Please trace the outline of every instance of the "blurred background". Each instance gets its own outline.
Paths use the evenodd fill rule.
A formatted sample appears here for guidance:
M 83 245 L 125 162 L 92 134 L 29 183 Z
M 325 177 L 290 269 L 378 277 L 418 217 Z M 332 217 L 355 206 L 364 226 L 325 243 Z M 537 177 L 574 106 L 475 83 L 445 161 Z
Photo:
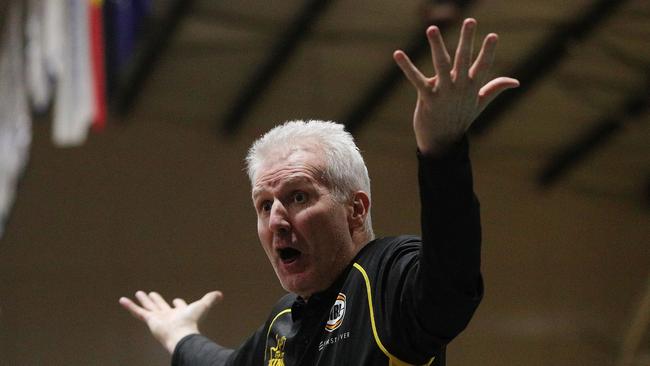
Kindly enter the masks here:
M 613 1 L 414 0 L 354 1 L 302 0 L 268 1 L 4 0 L 0 6 L 0 207 L 5 229 L 0 240 L 0 352 L 2 365 L 166 365 L 170 357 L 142 325 L 118 305 L 117 298 L 142 290 L 193 300 L 216 288 L 226 296 L 205 321 L 202 331 L 226 346 L 235 347 L 264 321 L 271 306 L 283 293 L 258 242 L 243 159 L 250 142 L 276 124 L 289 119 L 332 119 L 346 124 L 363 151 L 373 183 L 373 220 L 378 236 L 419 232 L 415 150 L 410 122 L 416 96 L 390 58 L 394 49 L 403 49 L 431 74 L 430 56 L 424 33 L 427 24 L 439 24 L 452 51 L 462 19 L 471 15 L 479 21 L 477 44 L 490 31 L 501 35 L 493 74 L 519 77 L 521 88 L 505 92 L 473 126 L 471 137 L 476 190 L 482 205 L 485 298 L 468 328 L 448 348 L 448 365 L 650 365 L 650 112 L 650 2 L 643 0 Z

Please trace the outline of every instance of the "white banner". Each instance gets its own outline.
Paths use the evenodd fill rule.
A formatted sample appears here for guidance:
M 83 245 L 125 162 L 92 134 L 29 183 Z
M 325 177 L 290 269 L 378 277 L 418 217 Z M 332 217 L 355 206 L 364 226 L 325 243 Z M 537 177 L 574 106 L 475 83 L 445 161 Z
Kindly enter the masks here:
M 14 201 L 17 182 L 25 167 L 29 154 L 29 148 L 31 141 L 31 118 L 26 93 L 24 73 L 24 56 L 22 9 L 22 1 L 13 1 L 10 5 L 4 31 L 0 51 L 0 236 L 2 234 L 7 217 Z

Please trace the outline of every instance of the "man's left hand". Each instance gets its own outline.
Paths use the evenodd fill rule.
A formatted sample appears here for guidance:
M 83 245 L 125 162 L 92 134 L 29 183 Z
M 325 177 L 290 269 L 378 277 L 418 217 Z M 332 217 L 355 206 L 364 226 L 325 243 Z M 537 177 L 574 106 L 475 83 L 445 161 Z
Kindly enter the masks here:
M 452 63 L 439 30 L 436 26 L 429 27 L 426 32 L 430 46 L 436 76 L 426 78 L 402 50 L 394 51 L 393 57 L 408 79 L 416 89 L 418 94 L 413 123 L 417 146 L 424 155 L 432 155 L 442 152 L 451 144 L 461 138 L 484 108 L 504 90 L 519 86 L 519 82 L 515 79 L 507 77 L 500 77 L 487 81 L 489 72 L 493 63 L 498 36 L 492 32 L 486 36 L 476 60 L 472 63 L 473 40 L 477 23 L 474 19 L 468 18 L 463 23 L 459 43 Z

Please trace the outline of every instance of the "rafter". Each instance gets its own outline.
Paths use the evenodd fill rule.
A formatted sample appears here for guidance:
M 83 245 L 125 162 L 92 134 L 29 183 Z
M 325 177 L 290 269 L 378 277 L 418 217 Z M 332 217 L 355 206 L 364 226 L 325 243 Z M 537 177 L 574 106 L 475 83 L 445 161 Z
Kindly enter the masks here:
M 650 70 L 648 70 L 645 81 L 640 89 L 631 92 L 622 105 L 616 112 L 594 123 L 592 128 L 587 131 L 577 139 L 571 142 L 554 154 L 539 175 L 539 183 L 544 186 L 549 186 L 555 183 L 570 171 L 570 169 L 577 165 L 598 148 L 615 136 L 628 122 L 636 119 L 648 111 L 650 104 Z
M 390 63 L 380 74 L 381 75 L 377 80 L 361 97 L 343 117 L 339 120 L 346 125 L 346 129 L 353 134 L 359 130 L 368 118 L 397 89 L 396 85 L 404 80 L 402 72 L 394 63 Z M 404 52 L 414 61 L 423 57 L 429 52 L 429 46 L 425 37 L 423 36 L 421 26 L 411 37 Z M 460 19 L 463 12 L 472 2 L 472 0 L 458 0 L 445 2 L 456 5 L 457 11 L 457 16 L 443 20 L 438 20 L 434 22 L 443 32 Z
M 139 49 L 134 55 L 132 60 L 123 75 L 119 76 L 116 89 L 115 95 L 111 103 L 111 110 L 122 116 L 127 115 L 135 104 L 141 92 L 146 81 L 155 69 L 162 55 L 169 46 L 172 38 L 177 30 L 179 25 L 189 12 L 194 4 L 195 0 L 176 0 L 170 4 L 162 20 L 156 25 L 155 30 L 150 36 L 145 39 Z
M 559 27 L 553 32 L 509 74 L 518 79 L 521 83 L 520 87 L 509 91 L 490 104 L 472 126 L 472 132 L 478 134 L 484 133 L 495 124 L 504 112 L 508 110 L 515 104 L 540 81 L 556 68 L 565 57 L 570 46 L 585 39 L 624 4 L 627 0 L 597 0 L 577 18 Z
M 234 134 L 241 126 L 246 117 L 274 79 L 282 70 L 301 42 L 307 38 L 318 19 L 332 2 L 331 0 L 312 0 L 307 2 L 293 21 L 280 36 L 272 48 L 268 58 L 254 73 L 251 78 L 245 85 L 234 103 L 222 120 L 222 130 L 229 134 Z

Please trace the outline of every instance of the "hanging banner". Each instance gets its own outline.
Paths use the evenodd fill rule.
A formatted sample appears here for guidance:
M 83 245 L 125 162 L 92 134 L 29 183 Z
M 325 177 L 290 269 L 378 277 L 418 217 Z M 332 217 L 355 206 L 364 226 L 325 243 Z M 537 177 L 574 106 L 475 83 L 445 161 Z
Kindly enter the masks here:
M 4 226 L 15 198 L 16 186 L 19 178 L 23 172 L 29 156 L 29 148 L 31 141 L 31 119 L 27 97 L 26 83 L 24 77 L 24 58 L 22 1 L 14 1 L 10 4 L 0 49 L 0 237 L 4 230 Z
M 93 96 L 92 69 L 89 43 L 89 2 L 85 0 L 55 0 L 63 3 L 63 38 L 62 42 L 63 60 L 61 71 L 57 78 L 56 97 L 54 106 L 52 136 L 53 142 L 58 146 L 77 146 L 85 142 L 93 117 Z
M 107 115 L 106 96 L 106 84 L 104 40 L 104 32 L 103 15 L 102 11 L 104 0 L 91 0 L 89 19 L 90 37 L 90 52 L 92 69 L 93 101 L 93 109 L 92 126 L 94 131 L 100 131 L 104 129 L 106 122 Z

